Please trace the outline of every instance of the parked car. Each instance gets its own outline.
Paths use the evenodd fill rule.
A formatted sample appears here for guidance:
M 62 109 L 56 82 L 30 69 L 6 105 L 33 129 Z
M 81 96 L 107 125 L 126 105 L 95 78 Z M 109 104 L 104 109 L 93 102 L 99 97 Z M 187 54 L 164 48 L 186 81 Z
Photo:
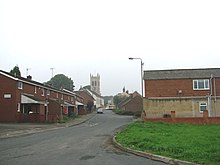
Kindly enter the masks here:
M 104 110 L 103 108 L 98 108 L 97 111 L 97 113 L 99 113 L 103 114 Z

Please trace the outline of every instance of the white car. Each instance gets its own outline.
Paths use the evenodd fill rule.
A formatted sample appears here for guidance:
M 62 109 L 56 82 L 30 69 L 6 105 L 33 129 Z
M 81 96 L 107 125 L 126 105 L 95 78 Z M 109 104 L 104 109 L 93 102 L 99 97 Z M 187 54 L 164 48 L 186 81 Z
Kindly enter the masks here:
M 102 109 L 104 108 L 98 108 L 97 111 L 97 113 L 101 113 L 102 114 L 104 110 Z

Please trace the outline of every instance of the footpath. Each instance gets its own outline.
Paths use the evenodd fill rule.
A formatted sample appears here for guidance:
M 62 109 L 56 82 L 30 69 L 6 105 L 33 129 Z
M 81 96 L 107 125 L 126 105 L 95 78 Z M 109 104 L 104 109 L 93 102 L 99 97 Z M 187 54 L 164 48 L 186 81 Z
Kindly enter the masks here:
M 35 133 L 42 132 L 46 131 L 59 129 L 72 126 L 78 125 L 83 123 L 95 116 L 97 114 L 94 112 L 89 114 L 80 116 L 77 118 L 69 122 L 65 123 L 44 124 L 37 123 L 0 123 L 0 139 L 7 138 L 16 137 L 24 135 L 34 134 Z

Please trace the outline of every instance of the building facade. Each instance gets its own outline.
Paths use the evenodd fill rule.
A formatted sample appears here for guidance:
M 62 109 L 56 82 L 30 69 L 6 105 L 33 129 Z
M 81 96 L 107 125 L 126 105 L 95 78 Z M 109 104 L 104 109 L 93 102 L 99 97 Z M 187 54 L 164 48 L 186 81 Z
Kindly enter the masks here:
M 131 112 L 137 115 L 139 114 L 140 115 L 142 113 L 143 109 L 143 101 L 142 97 L 139 93 L 135 91 L 134 93 L 130 94 L 130 96 L 126 98 L 118 104 L 119 109 L 120 109 L 126 112 Z
M 220 68 L 206 68 L 202 69 L 188 69 L 166 70 L 156 70 L 144 71 L 145 98 L 144 99 L 144 108 L 147 118 L 156 118 L 163 117 L 169 115 L 171 111 L 175 111 L 177 117 L 199 117 L 203 116 L 203 111 L 208 110 L 209 116 L 220 116 Z
M 0 122 L 57 122 L 58 120 L 62 120 L 63 115 L 78 115 L 78 108 L 76 104 L 77 100 L 83 102 L 83 98 L 80 97 L 68 91 L 55 89 L 51 86 L 46 85 L 32 80 L 27 78 L 13 76 L 6 72 L 0 70 Z

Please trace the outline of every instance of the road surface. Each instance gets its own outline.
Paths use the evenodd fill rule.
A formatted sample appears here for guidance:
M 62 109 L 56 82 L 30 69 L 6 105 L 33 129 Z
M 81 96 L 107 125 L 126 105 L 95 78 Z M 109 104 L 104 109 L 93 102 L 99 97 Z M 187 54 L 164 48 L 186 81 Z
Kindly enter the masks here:
M 127 124 L 132 121 L 132 117 L 124 116 L 119 116 L 115 114 L 111 111 L 105 111 L 104 114 L 98 114 L 88 121 L 80 125 L 54 130 L 28 135 L 17 137 L 4 139 L 0 139 L 0 165 L 54 165 L 58 164 L 69 165 L 147 165 L 162 165 L 163 163 L 154 161 L 141 157 L 136 156 L 122 151 L 114 147 L 112 143 L 112 137 L 114 134 L 116 129 L 122 126 Z

